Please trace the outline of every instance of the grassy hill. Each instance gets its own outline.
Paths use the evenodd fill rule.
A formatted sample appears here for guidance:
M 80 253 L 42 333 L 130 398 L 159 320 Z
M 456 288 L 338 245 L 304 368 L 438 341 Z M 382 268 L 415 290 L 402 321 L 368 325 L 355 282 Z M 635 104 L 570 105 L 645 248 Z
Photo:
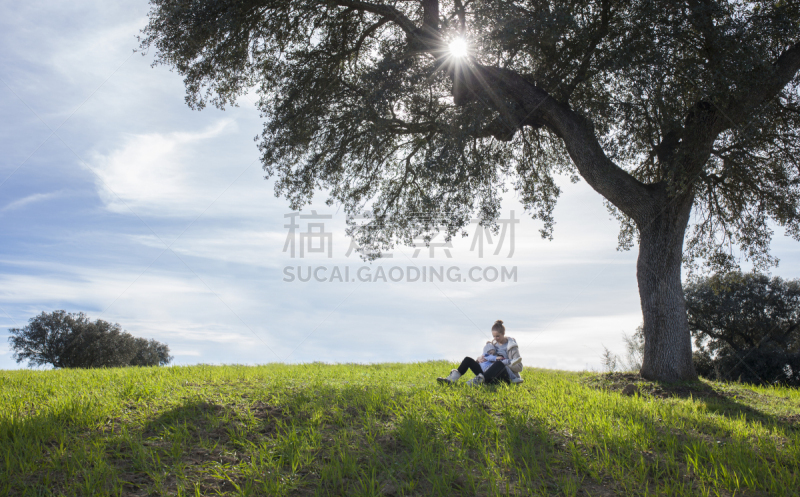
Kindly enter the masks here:
M 524 385 L 495 387 L 439 386 L 433 379 L 453 366 L 442 361 L 415 364 L 216 366 L 43 371 L 0 371 L 0 495 L 626 495 L 797 495 L 800 488 L 800 390 L 711 383 L 664 385 L 645 382 L 631 375 L 605 375 L 526 369 Z M 632 381 L 639 392 L 629 397 L 619 391 Z

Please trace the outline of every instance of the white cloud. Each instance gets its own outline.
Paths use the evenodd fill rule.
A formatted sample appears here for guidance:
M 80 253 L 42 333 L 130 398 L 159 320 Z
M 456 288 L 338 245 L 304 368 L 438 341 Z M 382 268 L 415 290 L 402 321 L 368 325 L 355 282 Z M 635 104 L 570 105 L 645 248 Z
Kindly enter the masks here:
M 0 213 L 16 210 L 32 204 L 49 200 L 60 196 L 63 192 L 51 192 L 49 193 L 36 193 L 11 202 L 1 208 L 0 209 Z
M 69 300 L 73 298 L 90 300 L 96 303 L 108 300 L 122 291 L 139 276 L 134 272 L 107 271 L 75 266 L 73 274 L 47 274 L 43 275 L 27 274 L 0 274 L 0 298 L 3 302 L 22 303 L 32 300 L 32 295 L 38 295 L 40 300 Z M 192 286 L 175 278 L 161 278 L 151 275 L 143 275 L 142 278 L 150 278 L 149 284 L 157 285 L 165 291 L 183 294 L 196 293 Z
M 201 352 L 196 350 L 172 350 L 170 355 L 177 356 L 201 356 Z
M 52 263 L 17 264 L 26 274 L 0 274 L 0 305 L 21 318 L 56 309 L 85 310 L 90 317 L 121 323 L 125 329 L 138 336 L 151 337 L 170 344 L 178 363 L 209 362 L 261 363 L 282 360 L 294 361 L 367 362 L 423 360 L 448 358 L 456 360 L 476 353 L 494 319 L 503 318 L 522 347 L 526 365 L 578 369 L 597 363 L 603 346 L 620 348 L 622 331 L 632 331 L 641 319 L 637 314 L 614 314 L 607 296 L 594 303 L 594 294 L 562 306 L 552 280 L 515 286 L 467 285 L 469 292 L 458 284 L 428 285 L 374 283 L 358 285 L 282 283 L 277 270 L 253 270 L 247 265 L 235 271 L 228 265 L 209 267 L 189 259 L 204 282 L 168 253 L 140 277 L 141 267 L 86 267 Z
M 259 328 L 242 324 L 237 315 L 261 304 L 258 300 L 237 288 L 230 290 L 219 285 L 207 275 L 203 279 L 215 286 L 211 291 L 190 271 L 178 272 L 162 268 L 152 268 L 143 274 L 129 268 L 106 268 L 61 267 L 62 271 L 39 274 L 0 274 L 0 306 L 9 309 L 25 309 L 22 314 L 29 316 L 58 309 L 65 309 L 70 312 L 84 311 L 90 318 L 118 322 L 128 331 L 135 335 L 164 341 L 180 350 L 203 350 L 203 356 L 212 357 L 218 354 L 223 357 L 230 353 L 256 347 L 260 340 L 249 330 Z
M 131 240 L 144 246 L 160 249 L 164 248 L 166 242 L 178 254 L 225 262 L 244 264 L 256 267 L 269 267 L 273 268 L 282 266 L 285 261 L 281 251 L 286 237 L 286 233 L 264 230 L 257 230 L 246 228 L 235 229 L 224 227 L 205 227 L 182 235 L 178 240 L 159 238 L 154 235 L 130 235 Z
M 97 186 L 103 200 L 109 209 L 115 212 L 143 214 L 161 216 L 184 216 L 204 207 L 200 200 L 205 200 L 205 207 L 222 189 L 206 175 L 210 168 L 202 168 L 201 150 L 204 142 L 218 137 L 235 124 L 229 120 L 221 120 L 212 127 L 198 132 L 176 132 L 164 134 L 157 133 L 127 136 L 120 147 L 105 155 L 94 153 L 93 168 L 99 178 Z
M 147 18 L 142 16 L 109 26 L 100 26 L 85 30 L 77 36 L 65 36 L 58 32 L 52 33 L 58 41 L 49 57 L 49 65 L 58 71 L 69 81 L 78 85 L 90 83 L 90 89 L 96 88 L 118 68 L 131 55 L 131 51 L 139 46 L 135 37 L 147 22 Z

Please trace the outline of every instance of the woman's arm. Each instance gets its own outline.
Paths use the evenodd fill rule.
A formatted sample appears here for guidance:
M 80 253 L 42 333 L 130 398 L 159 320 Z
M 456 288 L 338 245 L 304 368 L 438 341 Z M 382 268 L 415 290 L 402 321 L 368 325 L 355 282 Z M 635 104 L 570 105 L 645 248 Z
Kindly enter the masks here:
M 514 340 L 513 343 L 509 344 L 508 353 L 507 351 L 508 356 L 506 364 L 513 372 L 518 373 L 522 371 L 523 367 L 522 360 L 519 351 L 519 347 Z

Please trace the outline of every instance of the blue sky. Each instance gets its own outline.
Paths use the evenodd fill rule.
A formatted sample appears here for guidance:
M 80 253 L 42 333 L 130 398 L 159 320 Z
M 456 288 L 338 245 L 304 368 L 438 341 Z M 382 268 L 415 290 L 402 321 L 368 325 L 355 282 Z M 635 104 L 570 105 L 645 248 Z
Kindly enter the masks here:
M 146 24 L 147 2 L 7 2 L 0 10 L 0 105 L 2 116 L 0 183 L 0 369 L 18 368 L 7 345 L 7 328 L 24 326 L 38 312 L 64 309 L 119 323 L 129 332 L 169 343 L 177 364 L 214 363 L 421 361 L 476 356 L 495 319 L 502 319 L 519 343 L 526 365 L 566 369 L 598 368 L 603 345 L 622 353 L 622 332 L 631 332 L 642 321 L 635 275 L 636 251 L 616 252 L 617 226 L 603 206 L 602 199 L 583 182 L 561 181 L 564 191 L 556 212 L 555 240 L 541 240 L 538 223 L 525 214 L 511 191 L 502 210 L 523 219 L 516 228 L 514 257 L 508 258 L 506 249 L 496 257 L 488 247 L 482 259 L 470 248 L 471 238 L 455 240 L 450 259 L 437 250 L 432 260 L 425 249 L 415 259 L 414 248 L 402 247 L 370 268 L 455 266 L 465 275 L 471 266 L 517 267 L 517 281 L 405 282 L 284 282 L 285 266 L 350 266 L 353 273 L 364 264 L 354 255 L 347 256 L 344 215 L 321 201 L 308 209 L 333 216 L 324 226 L 332 235 L 332 258 L 316 253 L 293 259 L 285 251 L 287 201 L 274 197 L 272 181 L 265 181 L 253 139 L 263 127 L 250 95 L 241 99 L 238 109 L 193 111 L 184 105 L 182 78 L 163 67 L 151 68 L 152 56 L 135 53 L 137 32 Z M 777 230 L 772 252 L 782 260 L 774 273 L 790 279 L 800 277 L 800 247 Z

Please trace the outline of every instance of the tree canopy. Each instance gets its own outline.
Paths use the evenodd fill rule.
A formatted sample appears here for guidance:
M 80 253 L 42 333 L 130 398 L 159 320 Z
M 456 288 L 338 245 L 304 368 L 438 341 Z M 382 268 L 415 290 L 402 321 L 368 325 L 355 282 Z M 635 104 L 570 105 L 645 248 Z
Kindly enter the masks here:
M 275 188 L 297 208 L 309 202 L 315 190 L 325 188 L 333 200 L 354 214 L 370 204 L 382 229 L 362 230 L 360 241 L 365 244 L 405 236 L 420 212 L 447 213 L 451 232 L 465 225 L 476 210 L 488 223 L 497 218 L 500 200 L 508 179 L 537 218 L 544 220 L 543 235 L 553 234 L 553 208 L 560 191 L 552 175 L 578 173 L 570 155 L 598 154 L 601 159 L 588 176 L 607 175 L 627 183 L 694 189 L 696 222 L 687 245 L 689 255 L 707 256 L 717 266 L 731 265 L 730 244 L 736 245 L 759 263 L 768 263 L 769 218 L 798 236 L 797 125 L 800 111 L 797 89 L 799 6 L 794 2 L 509 1 L 425 2 L 300 1 L 186 2 L 155 0 L 141 46 L 157 48 L 157 62 L 175 67 L 185 78 L 188 105 L 200 109 L 208 103 L 223 107 L 254 87 L 261 96 L 259 106 L 266 120 L 260 144 L 265 171 L 279 178 Z M 623 222 L 621 245 L 631 247 L 636 209 L 614 206 L 619 195 L 605 195 Z M 459 35 L 469 40 L 469 60 L 451 57 L 447 44 Z M 564 145 L 569 126 L 585 126 L 585 143 Z M 550 106 L 560 107 L 573 118 L 574 123 L 555 123 Z M 530 96 L 514 95 L 514 80 L 533 89 Z
M 717 379 L 732 380 L 738 379 L 754 383 L 773 383 L 777 382 L 800 385 L 800 280 L 788 280 L 754 273 L 744 274 L 738 272 L 697 279 L 686 286 L 686 294 L 690 331 L 695 340 L 700 373 Z
M 29 365 L 39 366 L 49 364 L 57 368 L 76 368 L 167 365 L 172 359 L 167 345 L 152 339 L 139 338 L 123 331 L 119 324 L 114 324 L 98 319 L 92 323 L 84 313 L 67 313 L 61 309 L 50 313 L 43 313 L 30 319 L 25 328 L 11 328 L 9 340 L 17 363 L 27 360 Z

